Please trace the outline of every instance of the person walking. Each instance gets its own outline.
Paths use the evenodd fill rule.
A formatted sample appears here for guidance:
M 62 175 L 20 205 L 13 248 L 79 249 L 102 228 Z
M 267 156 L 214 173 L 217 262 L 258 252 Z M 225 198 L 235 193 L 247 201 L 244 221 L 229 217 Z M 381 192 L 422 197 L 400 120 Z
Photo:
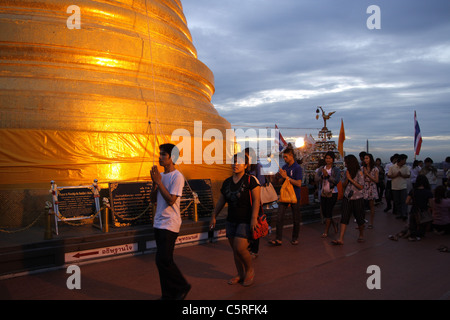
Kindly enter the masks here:
M 298 245 L 298 240 L 301 218 L 300 208 L 301 184 L 302 186 L 303 173 L 302 169 L 295 159 L 293 149 L 291 148 L 286 148 L 283 152 L 283 158 L 286 164 L 279 171 L 279 176 L 284 180 L 289 179 L 289 180 L 293 186 L 297 201 L 298 202 L 289 204 L 280 202 L 278 211 L 276 229 L 276 239 L 269 241 L 269 244 L 277 246 L 282 245 L 282 236 L 284 224 L 284 217 L 286 211 L 290 204 L 292 211 L 293 227 L 291 243 L 293 245 Z
M 229 280 L 228 284 L 233 285 L 241 282 L 243 286 L 248 286 L 252 285 L 254 281 L 255 273 L 251 255 L 248 249 L 252 235 L 252 231 L 258 227 L 257 219 L 260 207 L 260 185 L 255 177 L 246 173 L 247 168 L 249 165 L 249 157 L 243 153 L 239 153 L 234 156 L 232 165 L 233 175 L 224 181 L 221 190 L 221 194 L 213 212 L 210 223 L 210 228 L 214 229 L 216 222 L 216 218 L 227 202 L 228 206 L 228 212 L 226 224 L 226 236 L 233 251 L 234 260 L 237 271 L 237 275 Z
M 393 213 L 397 215 L 397 219 L 407 220 L 407 206 L 406 202 L 407 194 L 407 182 L 411 175 L 410 170 L 408 166 L 406 166 L 407 155 L 402 154 L 398 156 L 397 163 L 389 168 L 388 178 L 392 179 L 392 191 L 394 203 L 395 212 Z
M 340 234 L 339 239 L 331 241 L 332 244 L 337 245 L 344 245 L 344 236 L 352 214 L 357 221 L 359 232 L 358 242 L 364 242 L 364 226 L 365 222 L 364 215 L 364 196 L 363 192 L 364 186 L 364 175 L 360 168 L 360 164 L 354 155 L 349 155 L 345 157 L 345 164 L 347 168 L 346 177 L 343 183 L 343 187 L 345 188 L 343 201 L 342 202 L 342 212 Z
M 175 169 L 175 164 L 179 153 L 177 147 L 172 144 L 162 144 L 160 147 L 159 165 L 164 167 L 164 171 L 161 175 L 156 165 L 151 168 L 151 176 L 153 183 L 151 194 L 152 202 L 157 204 L 153 224 L 157 250 L 155 260 L 159 273 L 162 296 L 160 300 L 184 300 L 192 286 L 188 283 L 175 263 L 173 257 L 175 242 L 178 236 L 181 226 L 180 203 L 185 180 L 183 176 L 179 171 Z
M 364 199 L 369 202 L 370 214 L 370 218 L 369 222 L 368 229 L 372 229 L 374 225 L 375 201 L 378 197 L 377 184 L 379 180 L 379 173 L 378 169 L 375 165 L 375 162 L 372 154 L 367 153 L 364 158 L 364 164 L 362 168 L 364 176 L 364 190 L 363 188 Z
M 340 181 L 340 169 L 334 165 L 335 155 L 333 151 L 328 151 L 325 155 L 325 165 L 319 168 L 316 172 L 315 178 L 315 182 L 319 184 L 319 190 L 321 190 L 320 197 L 320 202 L 322 214 L 325 220 L 325 229 L 321 237 L 325 239 L 328 235 L 330 226 L 333 225 L 336 234 L 338 231 L 338 227 L 336 222 L 332 219 L 332 215 L 334 207 L 336 203 L 338 195 L 338 191 L 337 186 Z

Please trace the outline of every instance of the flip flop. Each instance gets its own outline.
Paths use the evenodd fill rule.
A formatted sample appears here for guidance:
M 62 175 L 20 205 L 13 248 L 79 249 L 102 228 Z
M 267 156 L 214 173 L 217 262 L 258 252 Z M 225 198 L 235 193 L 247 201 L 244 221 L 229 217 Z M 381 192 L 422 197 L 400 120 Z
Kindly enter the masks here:
M 398 241 L 398 236 L 390 235 L 389 234 L 388 239 L 395 241 Z
M 282 242 L 278 240 L 271 240 L 270 242 L 269 240 L 269 244 L 273 245 L 274 246 L 281 246 L 282 244 Z
M 235 285 L 235 284 L 243 282 L 244 281 L 240 278 L 242 277 L 237 276 L 235 277 L 230 279 L 227 283 L 230 285 Z
M 332 239 L 331 244 L 338 246 L 339 245 L 343 245 L 344 243 L 338 240 L 333 240 Z

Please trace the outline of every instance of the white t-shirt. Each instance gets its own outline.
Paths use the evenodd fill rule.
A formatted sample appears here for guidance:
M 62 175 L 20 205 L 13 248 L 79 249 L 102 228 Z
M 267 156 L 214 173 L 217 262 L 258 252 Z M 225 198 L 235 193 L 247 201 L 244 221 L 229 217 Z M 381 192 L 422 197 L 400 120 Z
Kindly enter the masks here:
M 161 172 L 162 182 L 171 195 L 175 195 L 179 197 L 172 206 L 169 206 L 158 189 L 157 196 L 157 207 L 156 212 L 154 216 L 154 220 L 153 224 L 154 228 L 165 229 L 177 233 L 179 233 L 181 225 L 180 205 L 182 193 L 184 188 L 185 180 L 183 176 L 177 169 L 171 172 L 166 174 Z
M 324 193 L 329 193 L 330 191 L 330 186 L 328 178 L 323 181 L 323 189 Z M 329 169 L 328 170 L 325 166 L 324 169 L 328 172 L 328 176 L 331 176 L 332 171 L 332 167 Z M 337 186 L 335 186 L 332 191 L 332 193 L 338 193 L 338 191 Z

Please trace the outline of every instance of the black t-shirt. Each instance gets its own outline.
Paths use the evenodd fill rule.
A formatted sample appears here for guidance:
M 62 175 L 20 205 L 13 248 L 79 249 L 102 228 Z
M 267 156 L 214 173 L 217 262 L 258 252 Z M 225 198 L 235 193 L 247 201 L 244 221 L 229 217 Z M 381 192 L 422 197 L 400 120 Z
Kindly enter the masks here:
M 428 207 L 429 199 L 433 198 L 433 194 L 432 191 L 425 189 L 412 189 L 409 195 L 412 197 L 413 201 L 413 206 L 420 208 L 420 210 L 424 211 L 428 209 Z
M 250 199 L 250 191 L 259 185 L 257 179 L 253 176 L 246 174 L 245 173 L 238 183 L 234 183 L 232 177 L 226 179 L 223 184 L 220 192 L 224 195 L 225 199 L 228 204 L 228 212 L 227 221 L 235 223 L 243 223 L 250 224 L 251 220 L 252 212 L 252 207 Z

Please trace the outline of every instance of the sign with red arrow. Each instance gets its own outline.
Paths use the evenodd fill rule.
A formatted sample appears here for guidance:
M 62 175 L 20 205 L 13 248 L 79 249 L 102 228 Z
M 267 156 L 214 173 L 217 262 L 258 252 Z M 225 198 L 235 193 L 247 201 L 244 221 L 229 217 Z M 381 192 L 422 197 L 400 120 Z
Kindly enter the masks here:
M 138 243 L 130 243 L 132 244 L 127 244 L 116 246 L 100 248 L 75 252 L 70 252 L 65 254 L 65 263 L 84 260 L 91 259 L 102 258 L 110 256 L 115 256 L 123 254 L 136 252 L 138 249 Z

